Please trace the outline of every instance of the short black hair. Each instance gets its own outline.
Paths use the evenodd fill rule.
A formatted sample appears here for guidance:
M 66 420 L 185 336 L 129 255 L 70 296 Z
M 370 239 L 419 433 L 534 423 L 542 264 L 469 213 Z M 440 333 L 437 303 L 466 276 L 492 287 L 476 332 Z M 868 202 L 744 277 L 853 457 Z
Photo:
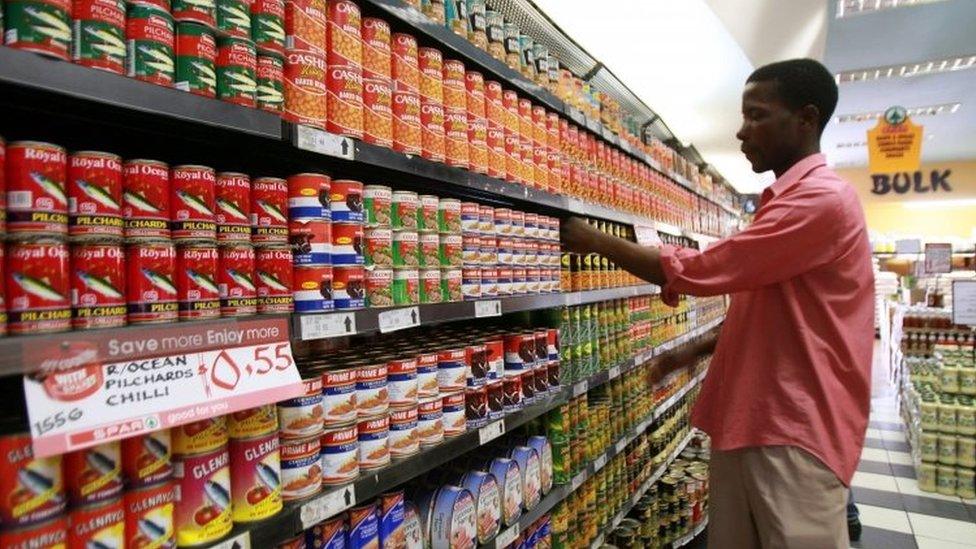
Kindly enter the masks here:
M 757 68 L 747 79 L 746 83 L 755 82 L 775 81 L 778 85 L 778 94 L 785 104 L 795 110 L 811 104 L 817 107 L 820 114 L 819 129 L 822 134 L 834 111 L 838 101 L 838 87 L 833 76 L 824 65 L 813 59 L 804 58 L 783 61 L 770 64 Z

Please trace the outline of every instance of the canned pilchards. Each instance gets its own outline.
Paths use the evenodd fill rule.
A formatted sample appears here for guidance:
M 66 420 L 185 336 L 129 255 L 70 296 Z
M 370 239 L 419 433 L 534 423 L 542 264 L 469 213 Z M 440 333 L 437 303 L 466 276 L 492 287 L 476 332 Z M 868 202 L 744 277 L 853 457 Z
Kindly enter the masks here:
M 243 0 L 216 0 L 216 28 L 219 33 L 223 35 L 250 39 L 252 36 L 252 23 L 250 11 L 250 2 Z
M 389 228 L 367 228 L 365 231 L 365 265 L 375 267 L 388 268 L 394 266 L 393 233 Z
M 319 492 L 322 484 L 322 468 L 320 456 L 321 445 L 320 434 L 301 439 L 287 440 L 282 439 L 279 445 L 281 473 L 281 492 L 283 501 L 291 501 L 307 498 Z
M 210 452 L 191 455 L 174 455 L 174 476 L 177 486 L 176 491 L 177 497 L 174 512 L 177 546 L 191 546 L 213 541 L 227 534 L 232 528 L 232 498 L 228 448 L 225 444 Z
M 333 286 L 335 302 L 336 309 L 350 309 L 361 308 L 365 306 L 365 269 L 361 266 L 338 266 L 334 268 L 334 281 Z
M 359 265 L 364 264 L 364 229 L 361 223 L 332 223 L 332 237 L 331 256 L 332 264 L 336 266 Z
M 393 272 L 394 277 L 392 291 L 394 304 L 399 305 L 408 305 L 420 303 L 419 285 L 419 273 L 416 269 L 404 268 L 395 268 Z
M 167 429 L 143 435 L 127 438 L 121 442 L 122 462 L 122 471 L 126 484 L 129 488 L 145 486 L 169 479 L 172 475 L 172 470 L 170 443 L 170 433 Z
M 275 431 L 268 434 L 246 438 L 232 438 L 229 443 L 231 482 L 232 520 L 236 523 L 245 523 L 260 520 L 272 516 L 281 510 L 283 505 L 281 495 L 279 442 L 278 435 Z
M 462 287 L 462 283 L 463 277 L 461 269 L 453 268 L 441 270 L 441 289 L 442 301 L 450 302 L 454 302 L 463 300 Z
M 68 536 L 69 520 L 68 515 L 63 515 L 42 523 L 18 528 L 9 528 L 4 531 L 0 531 L 0 547 L 20 549 L 36 548 L 55 549 L 66 549 Z
M 435 351 L 430 351 L 418 352 L 414 350 L 410 350 L 406 352 L 416 353 L 417 367 L 418 389 L 418 397 L 423 398 L 435 396 L 439 396 L 439 387 L 437 379 L 438 365 L 438 353 Z
M 363 78 L 363 141 L 385 147 L 392 147 L 393 140 L 392 81 L 388 78 Z
M 327 90 L 326 77 L 327 67 L 324 53 L 320 51 L 289 50 L 285 59 L 284 78 L 284 103 L 283 118 L 290 122 L 325 129 L 327 116 L 327 103 L 326 98 Z M 288 1 L 288 6 L 292 6 L 296 3 Z
M 468 430 L 474 430 L 486 424 L 488 419 L 487 387 L 482 386 L 480 387 L 470 387 L 465 390 L 465 412 Z
M 255 253 L 255 280 L 257 288 L 258 302 L 257 310 L 259 314 L 291 313 L 294 308 L 294 297 L 291 290 L 293 281 L 292 253 L 289 248 L 258 248 Z
M 389 442 L 391 457 L 395 459 L 401 459 L 415 454 L 419 451 L 420 437 L 418 430 L 418 409 L 416 404 L 402 408 L 390 410 L 390 421 Z
M 420 446 L 427 447 L 438 444 L 443 441 L 444 434 L 443 411 L 443 402 L 439 395 L 420 399 L 418 406 L 418 434 Z
M 5 267 L 6 298 L 9 312 L 8 330 L 12 334 L 62 331 L 69 328 L 71 323 L 71 310 L 69 298 L 70 279 L 68 247 L 62 242 L 11 242 L 7 244 Z
M 174 20 L 169 11 L 151 3 L 135 2 L 128 2 L 126 24 L 126 72 L 127 76 L 167 87 L 173 84 L 175 71 L 174 52 Z
M 419 505 L 423 521 L 430 525 L 431 547 L 441 549 L 452 547 L 476 547 L 477 529 L 477 521 L 475 509 L 475 501 L 470 491 L 455 486 L 447 485 L 439 488 L 425 497 Z
M 333 268 L 329 266 L 296 266 L 292 272 L 293 279 L 292 283 L 295 312 L 320 312 L 333 310 L 335 306 L 334 294 L 336 281 Z
M 505 412 L 504 407 L 504 382 L 500 379 L 490 381 L 487 385 L 488 411 L 488 419 L 491 420 L 499 419 L 504 416 Z
M 332 180 L 329 195 L 331 213 L 333 222 L 342 223 L 362 223 L 364 219 L 363 212 L 363 185 L 360 181 L 346 180 Z
M 129 245 L 126 249 L 126 291 L 128 306 L 128 322 L 133 324 L 140 323 L 175 321 L 178 317 L 178 288 L 174 281 L 176 276 L 176 248 L 170 243 L 138 243 Z
M 438 232 L 442 234 L 455 234 L 460 235 L 462 230 L 461 215 L 461 203 L 458 199 L 440 198 L 438 206 Z
M 414 268 L 419 266 L 419 237 L 417 232 L 413 230 L 399 230 L 392 233 L 392 265 L 397 268 L 408 267 Z
M 353 424 L 326 428 L 321 437 L 320 459 L 322 472 L 322 484 L 327 485 L 339 485 L 346 484 L 358 477 L 360 471 L 359 462 L 359 448 L 357 426 Z
M 381 19 L 370 17 L 362 18 L 361 38 L 362 42 L 362 65 L 364 78 L 380 78 L 387 79 L 391 78 L 391 32 L 389 24 Z
M 68 196 L 65 184 L 68 178 L 67 156 L 63 148 L 53 144 L 29 141 L 19 141 L 8 144 L 6 148 L 6 199 L 8 215 L 7 231 L 14 234 L 38 234 L 67 235 L 68 209 Z
M 108 500 L 114 499 L 122 493 L 123 485 L 121 470 L 121 450 L 119 441 L 113 441 L 90 448 L 69 453 L 64 456 L 64 470 L 66 487 L 70 501 L 73 506 L 81 506 Z
M 377 416 L 360 418 L 357 425 L 357 434 L 359 445 L 359 464 L 361 470 L 366 470 L 380 468 L 390 463 L 389 432 L 389 416 L 384 413 Z
M 277 412 L 280 424 L 280 434 L 283 439 L 302 438 L 318 434 L 322 430 L 324 415 L 322 388 L 322 377 L 314 372 L 303 380 L 305 391 L 303 395 L 277 403 Z
M 76 244 L 71 246 L 71 264 L 75 266 L 71 278 L 71 300 L 73 312 L 71 324 L 76 329 L 83 329 L 124 326 L 126 322 L 126 297 L 123 291 L 125 285 L 123 261 L 124 255 L 121 246 L 114 244 Z
M 69 59 L 72 36 L 71 20 L 72 2 L 68 0 L 38 2 L 21 0 L 6 2 L 5 44 L 10 47 L 42 54 L 64 60 Z
M 439 265 L 442 267 L 461 267 L 463 260 L 463 243 L 462 236 L 457 234 L 439 234 Z
M 366 306 L 372 308 L 392 306 L 394 304 L 393 289 L 393 270 L 389 268 L 378 267 L 374 267 L 365 271 L 366 281 L 365 280 L 366 294 Z
M 385 414 L 389 407 L 389 396 L 387 374 L 387 364 L 381 361 L 374 361 L 364 362 L 355 366 L 356 372 L 356 401 L 357 417 L 362 418 Z
M 502 512 L 499 484 L 492 473 L 480 471 L 467 471 L 460 480 L 460 486 L 470 491 L 475 501 L 475 508 L 477 523 L 477 537 L 478 543 L 487 543 L 499 532 Z
M 420 267 L 435 268 L 440 266 L 440 236 L 436 233 L 420 233 L 419 238 L 418 257 Z
M 255 282 L 255 253 L 253 248 L 247 245 L 224 246 L 218 249 L 218 273 L 217 280 L 219 292 L 221 316 L 227 317 L 251 315 L 257 313 L 257 288 Z
M 150 549 L 161 549 L 175 546 L 174 512 L 176 495 L 174 482 L 166 482 L 158 485 L 128 490 L 125 494 L 123 500 L 125 512 L 125 547 L 138 547 Z
M 175 20 L 180 21 L 188 21 L 197 23 L 212 28 L 216 26 L 216 11 L 217 9 L 215 0 L 171 0 L 171 6 L 170 10 Z
M 284 58 L 285 54 L 285 0 L 254 0 L 250 3 L 251 37 L 260 53 L 265 52 L 279 58 Z
M 174 455 L 186 455 L 208 453 L 225 446 L 228 439 L 226 416 L 216 416 L 172 428 L 170 432 L 172 443 L 172 451 Z
M 358 415 L 357 382 L 357 368 L 344 368 L 342 369 L 324 369 L 321 374 L 324 415 L 324 425 L 329 426 L 348 424 L 355 421 Z
M 217 246 L 211 244 L 195 244 L 177 247 L 175 280 L 176 282 L 179 320 L 213 319 L 220 316 L 220 290 L 217 284 L 218 258 Z
M 389 229 L 391 226 L 391 206 L 393 202 L 394 193 L 390 187 L 379 185 L 366 185 L 363 191 L 363 203 L 365 218 L 365 223 L 367 227 L 376 227 Z
M 171 171 L 170 201 L 171 205 L 172 235 L 173 240 L 216 240 L 216 218 L 215 214 L 216 186 L 216 177 L 213 169 L 205 166 L 184 165 L 173 167 Z
M 73 509 L 69 515 L 70 527 L 68 534 L 68 547 L 123 547 L 125 536 L 125 509 L 121 497 L 116 499 Z
M 222 172 L 216 174 L 215 185 L 215 198 L 217 230 L 217 241 L 222 244 L 241 243 L 249 244 L 251 240 L 251 183 L 248 175 L 234 172 Z
M 217 43 L 212 30 L 205 26 L 196 23 L 186 22 L 178 22 L 175 28 L 175 57 L 176 69 L 174 87 L 194 94 L 212 98 L 216 96 L 217 84 L 216 67 Z
M 217 39 L 217 55 L 215 64 L 217 80 L 217 97 L 228 102 L 249 107 L 256 107 L 256 75 L 257 57 L 255 45 L 249 38 L 239 38 L 220 35 Z
M 62 455 L 39 458 L 34 457 L 30 433 L 7 435 L 0 437 L 0 454 L 3 460 L 4 474 L 0 476 L 0 518 L 6 527 L 17 527 L 44 521 L 61 514 L 66 506 L 67 499 L 64 491 L 62 461 Z
M 463 390 L 455 393 L 443 395 L 442 402 L 444 433 L 444 437 L 454 437 L 462 435 L 467 429 L 465 394 Z
M 433 269 L 423 269 L 419 271 L 420 283 L 419 281 L 420 303 L 438 303 L 442 302 L 441 287 L 441 273 L 440 269 L 435 268 Z
M 124 219 L 124 235 L 128 240 L 147 239 L 170 239 L 169 221 L 170 217 L 169 197 L 170 193 L 169 167 L 164 163 L 152 160 L 130 160 L 124 163 L 123 198 L 122 214 Z
M 420 205 L 420 201 L 417 193 L 409 191 L 403 191 L 397 190 L 392 193 L 391 220 L 392 229 L 396 231 L 416 231 L 418 228 L 418 216 Z
M 320 219 L 331 220 L 330 197 L 331 179 L 327 175 L 315 173 L 303 173 L 290 176 L 287 180 L 288 186 L 288 197 L 289 217 L 296 219 Z
M 73 22 L 72 60 L 78 64 L 119 74 L 123 73 L 126 52 L 124 38 L 126 8 L 123 0 L 74 0 L 71 11 Z
M 274 403 L 231 413 L 227 415 L 228 437 L 233 438 L 252 438 L 278 432 L 278 422 L 277 409 Z
M 261 177 L 253 180 L 251 187 L 251 224 L 254 228 L 252 243 L 264 245 L 282 244 L 288 241 L 289 231 L 288 225 L 289 201 L 289 193 L 288 184 L 285 179 L 270 177 Z

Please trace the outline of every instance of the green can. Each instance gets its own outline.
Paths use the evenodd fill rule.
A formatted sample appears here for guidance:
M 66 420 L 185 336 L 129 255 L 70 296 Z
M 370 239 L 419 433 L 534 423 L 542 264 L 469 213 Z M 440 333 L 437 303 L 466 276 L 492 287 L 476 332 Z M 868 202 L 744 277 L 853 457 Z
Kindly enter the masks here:
M 398 231 L 402 230 L 413 231 L 417 231 L 419 218 L 418 214 L 420 210 L 420 201 L 417 192 L 397 190 L 392 192 L 391 217 L 391 225 L 394 230 Z
M 441 198 L 439 202 L 437 218 L 438 218 L 438 232 L 442 234 L 455 234 L 460 236 L 461 232 L 461 204 L 459 200 L 447 198 Z
M 178 89 L 206 97 L 215 98 L 217 81 L 215 67 L 215 61 L 217 53 L 216 40 L 213 33 L 209 28 L 199 24 L 186 22 L 176 23 L 176 78 L 174 86 Z
M 172 0 L 170 11 L 176 21 L 185 21 L 198 23 L 214 29 L 216 22 L 216 4 L 215 0 Z
M 394 269 L 394 278 L 392 286 L 392 290 L 394 305 L 414 305 L 420 303 L 419 286 L 419 273 L 417 269 Z
M 250 3 L 245 0 L 217 0 L 216 5 L 216 25 L 218 33 L 222 35 L 250 39 L 252 36 L 250 8 Z
M 217 40 L 216 74 L 217 78 L 217 97 L 228 102 L 250 107 L 256 107 L 256 66 L 257 60 L 255 44 L 249 39 L 243 38 L 221 36 Z
M 284 62 L 282 58 L 276 55 L 268 55 L 260 53 L 257 55 L 256 78 L 256 99 L 258 108 L 271 112 L 282 112 L 284 103 L 284 83 L 283 76 Z
M 127 3 L 126 38 L 127 51 L 126 62 L 127 67 L 126 74 L 130 77 L 164 86 L 173 86 L 175 72 L 174 49 L 174 38 L 175 32 L 173 19 L 169 12 L 154 4 L 135 2 Z
M 392 250 L 393 266 L 416 269 L 419 265 L 419 234 L 415 231 L 405 231 L 393 231 L 392 242 Z
M 68 61 L 72 40 L 71 18 L 72 4 L 70 0 L 39 1 L 35 0 L 5 1 L 6 16 L 5 25 L 5 46 L 28 51 Z
M 944 433 L 956 433 L 957 413 L 954 398 L 943 398 L 938 408 L 938 416 L 939 430 Z
M 442 299 L 441 290 L 441 271 L 436 267 L 431 269 L 420 269 L 420 303 L 424 304 L 429 303 L 440 303 Z
M 441 269 L 441 294 L 442 302 L 457 302 L 463 300 L 462 287 L 462 271 L 458 268 L 449 268 L 447 269 Z
M 284 58 L 285 54 L 285 0 L 253 0 L 250 5 L 251 31 L 251 38 L 255 43 L 258 51 Z
M 365 219 L 365 225 L 368 227 L 380 227 L 389 229 L 391 226 L 391 208 L 393 192 L 390 187 L 381 185 L 365 185 L 363 192 L 363 207 Z
M 74 39 L 72 43 L 72 59 L 77 64 L 122 75 L 125 69 L 125 31 L 126 9 L 124 0 L 82 0 L 74 2 L 72 11 Z
M 439 234 L 439 263 L 442 268 L 453 267 L 459 267 L 462 262 L 462 238 L 460 234 Z

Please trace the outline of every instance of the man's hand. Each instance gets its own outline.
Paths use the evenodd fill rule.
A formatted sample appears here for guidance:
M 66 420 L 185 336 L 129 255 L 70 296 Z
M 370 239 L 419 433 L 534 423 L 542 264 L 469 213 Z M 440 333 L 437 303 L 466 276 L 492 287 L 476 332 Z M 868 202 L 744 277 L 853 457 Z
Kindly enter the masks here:
M 560 225 L 561 239 L 563 248 L 571 252 L 579 253 L 583 254 L 595 252 L 599 249 L 599 242 L 605 235 L 582 219 L 577 217 L 571 217 L 562 221 Z

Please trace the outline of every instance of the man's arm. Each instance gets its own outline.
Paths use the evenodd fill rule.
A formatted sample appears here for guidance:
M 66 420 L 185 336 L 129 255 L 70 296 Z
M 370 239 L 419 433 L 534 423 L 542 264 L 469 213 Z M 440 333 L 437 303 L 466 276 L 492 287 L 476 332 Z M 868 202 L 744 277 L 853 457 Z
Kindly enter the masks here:
M 603 233 L 579 218 L 573 217 L 561 222 L 561 238 L 565 246 L 576 253 L 598 253 L 607 257 L 619 266 L 631 273 L 651 283 L 663 286 L 666 281 L 662 268 L 659 248 L 645 247 L 618 237 Z

